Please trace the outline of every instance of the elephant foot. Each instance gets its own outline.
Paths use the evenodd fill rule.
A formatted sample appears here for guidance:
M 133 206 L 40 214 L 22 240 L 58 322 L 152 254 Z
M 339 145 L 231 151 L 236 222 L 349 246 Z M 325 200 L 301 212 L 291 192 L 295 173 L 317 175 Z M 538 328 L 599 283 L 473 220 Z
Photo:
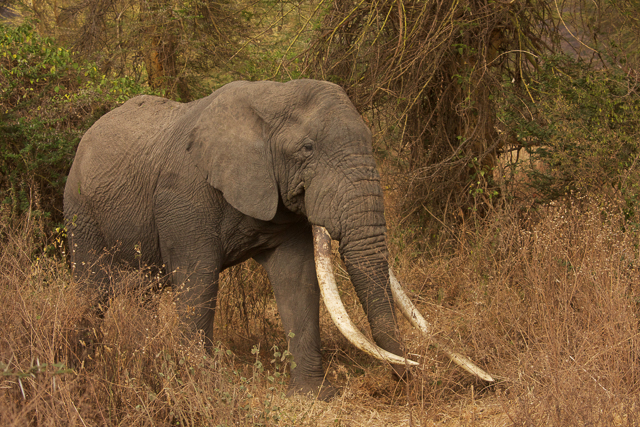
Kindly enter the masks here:
M 286 396 L 291 397 L 295 395 L 299 395 L 308 396 L 321 401 L 329 401 L 339 393 L 340 389 L 334 386 L 326 380 L 318 382 L 291 381 L 290 386 Z

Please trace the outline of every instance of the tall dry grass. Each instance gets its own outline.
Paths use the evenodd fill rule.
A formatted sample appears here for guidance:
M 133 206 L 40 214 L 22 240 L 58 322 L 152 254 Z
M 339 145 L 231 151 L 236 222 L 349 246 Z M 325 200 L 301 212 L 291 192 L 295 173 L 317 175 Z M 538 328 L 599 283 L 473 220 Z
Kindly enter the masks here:
M 149 292 L 148 280 L 139 271 L 122 272 L 110 299 L 102 311 L 96 309 L 95 302 L 83 296 L 71 278 L 67 265 L 58 258 L 42 256 L 42 242 L 33 241 L 34 230 L 27 225 L 18 230 L 0 229 L 3 244 L 0 256 L 0 372 L 0 426 L 45 425 L 251 425 L 277 422 L 281 417 L 279 406 L 283 400 L 285 360 L 272 363 L 267 350 L 249 352 L 240 364 L 233 353 L 221 344 L 208 353 L 199 337 L 186 333 L 170 292 Z
M 522 212 L 512 207 L 496 211 L 474 224 L 465 223 L 441 241 L 442 246 L 451 248 L 426 259 L 415 244 L 403 248 L 401 252 L 419 254 L 399 263 L 403 276 L 430 315 L 436 335 L 452 338 L 452 344 L 468 354 L 501 380 L 495 387 L 475 388 L 476 396 L 492 396 L 514 425 L 640 425 L 639 401 L 640 379 L 638 317 L 640 290 L 638 231 L 611 207 L 588 199 L 570 199 L 562 203 Z M 432 388 L 432 399 L 439 393 L 448 400 L 465 393 L 469 399 L 472 384 L 469 376 L 456 374 L 448 376 L 443 389 Z M 415 382 L 411 385 L 415 398 L 422 393 L 422 385 Z M 436 405 L 428 411 L 427 420 L 440 409 Z
M 589 199 L 575 199 L 544 208 L 523 210 L 507 206 L 473 222 L 460 223 L 423 244 L 421 230 L 402 224 L 390 213 L 392 265 L 432 325 L 434 334 L 499 378 L 497 385 L 482 384 L 454 366 L 425 339 L 400 322 L 408 354 L 424 363 L 405 384 L 394 382 L 386 366 L 358 352 L 339 335 L 322 309 L 322 334 L 328 378 L 343 388 L 342 395 L 327 404 L 302 398 L 285 399 L 287 372 L 286 342 L 264 274 L 254 267 L 238 267 L 222 277 L 220 307 L 216 319 L 218 346 L 208 354 L 197 337 L 186 334 L 170 291 L 150 292 L 148 281 L 138 271 L 123 272 L 111 298 L 100 316 L 94 303 L 80 293 L 60 257 L 42 255 L 44 245 L 30 225 L 12 231 L 0 225 L 2 244 L 0 255 L 0 425 L 475 425 L 630 426 L 639 424 L 638 304 L 640 300 L 637 230 L 612 208 Z M 366 330 L 366 320 L 349 285 L 342 283 L 344 298 L 355 319 Z

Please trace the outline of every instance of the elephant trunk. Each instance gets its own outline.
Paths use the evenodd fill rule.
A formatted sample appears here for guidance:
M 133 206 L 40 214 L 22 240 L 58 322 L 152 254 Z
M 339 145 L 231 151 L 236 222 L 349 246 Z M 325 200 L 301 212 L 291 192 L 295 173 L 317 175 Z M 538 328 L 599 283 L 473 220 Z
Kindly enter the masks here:
M 313 226 L 314 247 L 316 264 L 316 269 L 321 292 L 324 302 L 333 321 L 341 332 L 350 342 L 363 351 L 373 356 L 397 365 L 410 365 L 415 366 L 417 363 L 398 356 L 398 352 L 392 352 L 374 345 L 360 332 L 350 319 L 341 300 L 337 287 L 330 258 L 331 250 L 331 238 L 328 232 L 324 227 L 318 226 Z
M 393 299 L 389 283 L 389 274 L 388 255 L 384 234 L 378 234 L 354 240 L 342 239 L 340 246 L 340 252 L 355 290 L 368 318 L 374 340 L 382 348 L 395 354 L 402 354 L 400 345 L 397 338 L 395 313 L 393 307 Z
M 339 329 L 356 347 L 373 356 L 403 367 L 395 366 L 396 373 L 402 375 L 404 367 L 417 365 L 414 361 L 401 357 L 401 347 L 397 337 L 396 319 L 393 306 L 394 301 L 412 325 L 428 336 L 430 327 L 404 292 L 389 268 L 382 192 L 377 179 L 362 179 L 359 186 L 352 183 L 359 191 L 331 193 L 325 189 L 321 195 L 332 198 L 331 213 L 313 210 L 308 218 L 314 223 L 325 223 L 330 230 L 314 224 L 313 231 L 317 273 L 322 295 L 332 319 Z M 367 314 L 374 340 L 380 347 L 370 343 L 351 321 L 340 299 L 330 260 L 331 237 L 340 241 L 340 252 L 359 299 Z M 494 379 L 468 359 L 438 342 L 437 346 L 455 363 L 476 376 L 492 383 Z M 339 194 L 347 195 L 355 193 L 359 195 L 346 199 L 335 195 Z M 348 217 L 348 223 L 339 220 Z
M 340 253 L 360 301 L 368 317 L 374 340 L 384 349 L 396 354 L 401 354 L 400 344 L 397 339 L 395 314 L 389 280 L 388 250 L 386 244 L 386 222 L 384 216 L 384 202 L 379 180 L 363 179 L 354 184 L 356 196 L 343 203 L 345 215 L 349 220 L 349 227 L 343 227 L 343 235 L 340 241 Z
M 324 204 L 309 203 L 309 219 L 313 223 L 325 225 L 334 239 L 340 241 L 340 252 L 359 299 L 367 315 L 375 342 L 386 351 L 398 355 L 402 354 L 396 331 L 396 321 L 389 281 L 388 251 L 386 245 L 386 224 L 384 216 L 384 201 L 378 175 L 373 165 L 350 168 L 350 175 L 334 180 L 340 182 L 339 188 L 332 193 L 325 185 L 309 189 L 318 191 L 317 193 L 310 191 L 310 195 L 319 194 L 318 201 L 330 197 L 329 210 L 313 209 Z M 317 200 L 313 196 L 310 201 Z

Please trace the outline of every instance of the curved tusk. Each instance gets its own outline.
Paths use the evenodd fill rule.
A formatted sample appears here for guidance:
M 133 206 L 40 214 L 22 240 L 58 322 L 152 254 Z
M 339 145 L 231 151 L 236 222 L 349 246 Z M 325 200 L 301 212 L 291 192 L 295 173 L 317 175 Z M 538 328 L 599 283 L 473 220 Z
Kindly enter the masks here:
M 422 331 L 425 335 L 430 336 L 430 325 L 417 309 L 403 290 L 391 269 L 389 271 L 391 291 L 395 302 L 399 309 L 412 325 Z M 439 348 L 456 364 L 468 372 L 488 382 L 495 382 L 494 378 L 476 365 L 464 356 L 452 351 L 440 343 L 436 343 Z
M 420 365 L 416 362 L 389 352 L 372 343 L 361 333 L 350 319 L 340 298 L 330 258 L 331 248 L 331 239 L 325 227 L 313 226 L 314 245 L 314 249 L 316 269 L 317 276 L 323 300 L 333 321 L 344 336 L 359 349 L 381 360 L 384 360 L 394 364 L 415 366 Z

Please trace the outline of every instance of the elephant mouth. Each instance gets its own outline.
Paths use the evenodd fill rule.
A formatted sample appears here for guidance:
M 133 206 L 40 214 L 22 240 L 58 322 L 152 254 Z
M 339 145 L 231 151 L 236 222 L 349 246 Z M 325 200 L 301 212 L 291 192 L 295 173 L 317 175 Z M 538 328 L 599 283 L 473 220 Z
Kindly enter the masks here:
M 381 360 L 400 365 L 417 366 L 419 363 L 401 356 L 388 352 L 370 341 L 356 326 L 351 320 L 340 298 L 330 258 L 331 250 L 331 238 L 327 230 L 320 226 L 313 226 L 314 250 L 317 276 L 323 300 L 332 319 L 342 334 L 354 345 L 362 351 Z M 430 325 L 420 313 L 404 291 L 391 270 L 389 270 L 390 286 L 395 303 L 408 321 L 425 335 L 430 336 Z M 488 382 L 493 382 L 494 378 L 472 362 L 468 358 L 453 351 L 441 343 L 435 342 L 437 348 L 447 355 L 453 362 L 468 372 Z

